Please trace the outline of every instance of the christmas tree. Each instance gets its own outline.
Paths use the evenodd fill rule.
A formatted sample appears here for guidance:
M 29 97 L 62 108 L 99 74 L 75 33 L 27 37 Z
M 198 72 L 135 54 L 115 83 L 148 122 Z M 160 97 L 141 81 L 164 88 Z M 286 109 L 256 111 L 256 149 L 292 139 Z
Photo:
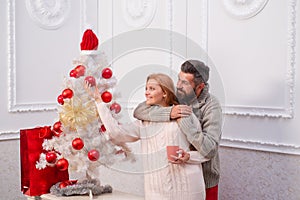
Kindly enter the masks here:
M 45 152 L 40 155 L 40 159 L 36 164 L 36 168 L 42 169 L 48 166 L 56 167 L 60 170 L 67 170 L 77 172 L 82 172 L 88 180 L 99 178 L 99 165 L 109 165 L 114 163 L 116 158 L 116 153 L 122 151 L 122 148 L 117 146 L 110 141 L 103 125 L 98 115 L 95 103 L 93 98 L 86 89 L 87 83 L 94 89 L 99 89 L 103 101 L 106 102 L 114 117 L 118 118 L 121 107 L 116 101 L 118 94 L 111 94 L 116 85 L 117 81 L 106 59 L 105 53 L 98 50 L 98 37 L 89 29 L 84 32 L 81 44 L 81 53 L 79 57 L 73 61 L 73 66 L 68 76 L 63 79 L 63 88 L 61 94 L 57 97 L 58 107 L 59 121 L 55 122 L 52 128 L 53 137 L 50 139 L 45 139 L 43 145 Z

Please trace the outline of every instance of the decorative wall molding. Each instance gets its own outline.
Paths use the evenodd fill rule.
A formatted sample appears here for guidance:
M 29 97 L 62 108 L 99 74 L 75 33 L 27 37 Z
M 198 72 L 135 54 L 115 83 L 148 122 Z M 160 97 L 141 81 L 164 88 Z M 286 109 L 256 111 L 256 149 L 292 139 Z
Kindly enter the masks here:
M 245 140 L 238 139 L 222 138 L 220 145 L 226 147 L 236 148 L 253 150 L 271 152 L 278 153 L 291 154 L 300 155 L 300 146 L 291 145 L 276 143 L 261 142 L 257 141 Z
M 80 35 L 83 34 L 85 29 L 87 25 L 87 20 L 86 5 L 86 1 L 84 0 L 80 0 L 80 9 L 81 7 L 80 13 L 81 17 L 80 18 Z
M 11 112 L 15 111 L 14 108 L 16 104 L 16 58 L 15 51 L 16 53 L 15 36 L 15 0 L 7 0 L 7 8 L 8 18 L 7 16 L 8 22 L 8 38 L 8 56 L 7 54 L 8 60 L 8 105 L 9 103 L 8 108 L 9 112 Z
M 225 105 L 225 114 L 232 115 L 252 116 L 265 117 L 269 117 L 274 118 L 272 117 L 289 118 L 293 118 L 294 114 L 294 103 L 295 99 L 294 95 L 295 91 L 295 77 L 296 45 L 296 18 L 297 14 L 296 9 L 296 4 L 297 0 L 288 0 L 288 20 L 287 51 L 287 60 L 286 67 L 287 65 L 286 74 L 286 80 L 285 78 L 286 86 L 286 91 L 284 91 L 285 101 L 285 105 L 279 108 L 277 107 L 257 107 L 251 106 Z M 243 0 L 239 0 L 243 2 Z
M 263 9 L 266 5 L 267 4 L 268 0 L 224 0 L 222 1 L 225 9 L 232 17 L 239 19 L 248 19 L 255 16 L 256 15 L 263 10 Z
M 70 8 L 70 0 L 54 0 L 50 1 L 44 0 L 26 0 L 26 6 L 28 13 L 31 18 L 36 24 L 42 28 L 47 29 L 56 29 L 62 26 L 62 25 L 65 21 L 68 16 L 69 18 Z
M 16 57 L 16 22 L 15 15 L 16 17 L 15 8 L 15 0 L 7 0 L 8 25 L 8 112 L 26 112 L 41 111 L 39 112 L 47 111 L 51 111 L 56 110 L 56 103 L 39 103 L 25 104 L 17 103 L 16 72 L 17 74 Z M 42 9 L 39 11 L 49 17 L 48 18 L 44 16 L 43 20 L 45 20 L 43 27 L 45 29 L 47 24 L 47 28 L 51 29 L 58 28 L 67 16 L 70 8 L 70 0 L 59 1 L 57 0 L 55 2 L 55 8 L 49 11 L 45 8 L 43 6 L 45 7 L 47 3 L 41 0 L 39 1 L 30 1 L 28 0 L 25 2 L 37 6 Z M 85 19 L 86 17 L 82 15 L 86 12 L 80 12 L 81 15 L 81 19 Z M 62 18 L 59 22 L 55 17 Z M 38 12 L 35 7 L 34 11 Z M 82 7 L 79 9 L 83 9 Z
M 201 44 L 200 44 L 203 49 L 207 52 L 208 48 L 208 0 L 202 0 L 201 7 L 201 22 L 202 32 L 201 36 L 202 36 L 201 40 Z
M 173 0 L 169 0 L 168 3 L 168 21 L 169 35 L 170 33 L 169 38 L 169 63 L 170 73 L 173 69 L 173 25 L 174 27 L 173 22 Z
M 20 138 L 19 131 L 0 131 L 0 141 L 11 140 L 19 139 Z
M 185 16 L 182 16 L 183 20 L 185 20 L 185 25 L 184 29 L 185 29 L 184 33 L 182 33 L 185 37 L 185 43 L 186 43 L 184 55 L 179 55 L 185 59 L 189 58 L 190 53 L 188 49 L 192 49 L 194 50 L 195 46 L 200 47 L 200 48 L 196 48 L 196 52 L 197 51 L 201 48 L 201 51 L 204 50 L 203 51 L 207 52 L 208 40 L 208 1 L 206 0 L 200 0 L 200 7 L 198 2 L 185 0 L 186 13 Z M 174 4 L 176 4 L 173 0 L 169 0 L 168 9 L 170 37 L 170 68 L 173 69 L 173 63 L 172 58 L 173 60 L 172 54 L 177 54 L 179 53 L 178 49 L 174 49 L 173 46 L 174 42 L 172 36 L 176 35 L 177 36 L 181 34 L 176 32 L 174 33 L 176 34 L 172 34 L 173 30 L 177 30 L 176 29 L 177 22 L 173 22 L 173 14 L 174 16 L 173 10 Z M 195 30 L 195 24 L 193 23 L 188 23 L 191 18 L 192 17 L 189 17 L 194 15 L 188 13 L 190 8 L 192 8 L 196 9 L 198 13 L 196 14 L 200 13 L 200 18 L 198 14 L 196 19 L 200 22 L 196 25 L 201 27 L 201 33 L 197 36 L 200 37 L 200 42 L 197 42 L 189 36 L 189 32 Z
M 144 28 L 146 28 L 152 21 L 155 15 L 157 8 L 157 0 L 123 0 L 122 3 L 123 15 L 125 20 L 128 25 L 137 29 Z
M 10 112 L 22 112 L 41 111 L 45 111 L 56 110 L 55 105 L 54 103 L 50 104 L 17 104 L 17 94 L 16 81 L 17 83 L 16 76 L 16 37 L 15 12 L 15 0 L 9 0 L 7 1 L 8 11 L 8 103 L 9 101 L 8 110 Z
M 295 76 L 296 64 L 295 66 L 296 60 L 296 35 L 297 27 L 296 29 L 297 9 L 297 0 L 289 0 L 289 5 L 288 11 L 289 9 L 288 22 L 288 39 L 287 43 L 288 47 L 287 57 L 288 55 L 287 62 L 287 67 L 288 65 L 286 79 L 289 90 L 287 91 L 288 95 L 288 103 L 289 105 L 286 110 L 287 110 L 288 115 L 290 115 L 291 119 L 294 115 L 294 113 L 295 107 L 294 109 L 295 103 Z
M 261 117 L 280 118 L 292 118 L 293 114 L 292 115 L 292 110 L 283 108 L 272 108 L 262 107 L 242 106 L 230 106 L 226 105 L 224 109 L 224 114 L 229 115 L 247 116 L 256 117 Z

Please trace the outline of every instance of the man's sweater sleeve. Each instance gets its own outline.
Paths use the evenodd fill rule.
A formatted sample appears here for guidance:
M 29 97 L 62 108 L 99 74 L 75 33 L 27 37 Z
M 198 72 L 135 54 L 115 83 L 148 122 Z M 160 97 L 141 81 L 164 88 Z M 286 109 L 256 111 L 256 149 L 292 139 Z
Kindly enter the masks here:
M 170 114 L 172 109 L 171 105 L 170 107 L 164 107 L 156 105 L 151 105 L 153 106 L 146 105 L 145 101 L 144 103 L 140 103 L 134 111 L 134 114 L 133 114 L 135 118 L 141 120 L 146 121 L 161 122 L 170 121 Z
M 217 105 L 210 105 L 205 112 L 202 123 L 200 127 L 197 124 L 197 122 L 200 123 L 196 116 L 194 114 L 179 120 L 179 125 L 181 129 L 187 136 L 188 141 L 206 158 L 210 159 L 217 153 L 218 149 L 218 145 L 220 141 L 221 137 L 222 115 L 221 108 Z

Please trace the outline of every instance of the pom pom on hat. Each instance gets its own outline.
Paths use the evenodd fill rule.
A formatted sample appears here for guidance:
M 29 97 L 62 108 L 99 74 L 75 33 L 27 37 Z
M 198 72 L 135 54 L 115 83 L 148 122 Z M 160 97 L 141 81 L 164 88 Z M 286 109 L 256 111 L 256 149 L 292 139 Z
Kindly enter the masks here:
M 91 29 L 87 29 L 84 33 L 83 35 L 81 45 L 80 43 L 81 50 L 97 50 L 98 46 L 98 39 L 97 37 Z

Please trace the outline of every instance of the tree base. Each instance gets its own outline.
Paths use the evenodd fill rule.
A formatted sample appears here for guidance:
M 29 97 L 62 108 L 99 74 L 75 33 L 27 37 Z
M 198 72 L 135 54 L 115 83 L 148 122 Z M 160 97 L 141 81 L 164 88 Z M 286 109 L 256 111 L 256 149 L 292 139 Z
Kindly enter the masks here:
M 112 187 L 109 185 L 101 186 L 99 181 L 95 179 L 91 179 L 93 180 L 84 180 L 75 184 L 66 186 L 67 187 L 60 188 L 60 183 L 61 182 L 57 183 L 50 188 L 50 193 L 57 196 L 65 196 L 84 195 L 89 195 L 91 190 L 93 195 L 100 195 L 104 193 L 112 193 Z

